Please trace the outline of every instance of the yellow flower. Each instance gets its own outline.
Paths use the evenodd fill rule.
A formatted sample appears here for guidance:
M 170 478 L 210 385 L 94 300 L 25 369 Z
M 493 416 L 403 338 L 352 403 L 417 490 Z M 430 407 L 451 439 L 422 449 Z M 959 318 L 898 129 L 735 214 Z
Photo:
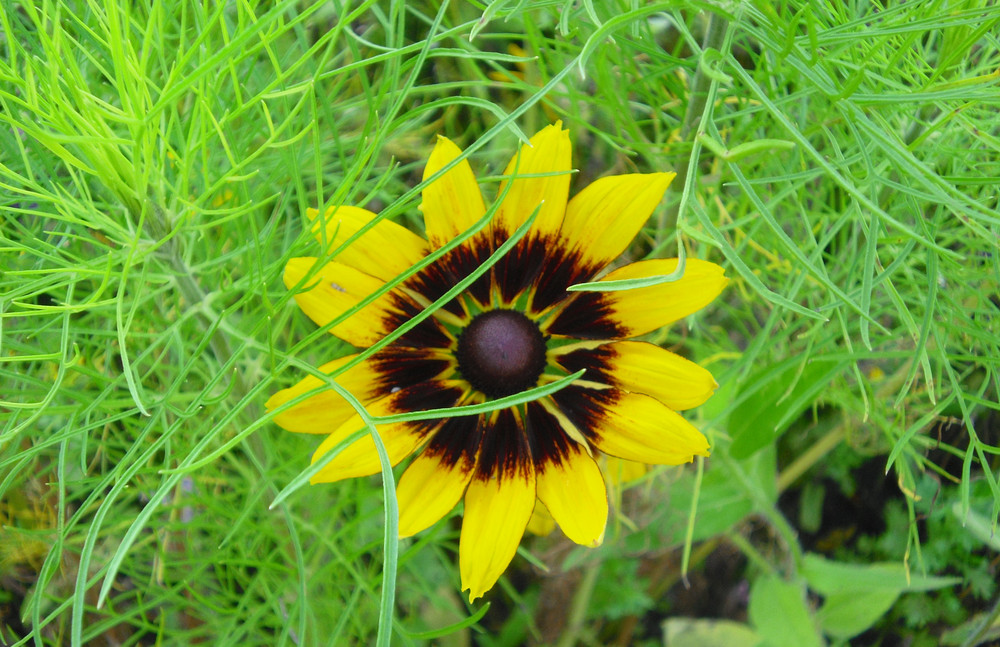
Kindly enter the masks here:
M 388 346 L 335 378 L 376 416 L 481 403 L 554 381 L 585 368 L 586 374 L 570 386 L 528 404 L 479 415 L 380 425 L 378 430 L 394 465 L 413 455 L 398 484 L 400 536 L 412 536 L 437 522 L 465 498 L 459 557 L 462 586 L 474 600 L 492 587 L 511 561 L 538 500 L 570 540 L 592 547 L 602 542 L 608 511 L 605 482 L 595 457 L 600 453 L 648 464 L 682 464 L 710 451 L 706 437 L 676 412 L 704 403 L 717 386 L 708 370 L 651 343 L 628 340 L 690 315 L 712 301 L 728 282 L 721 266 L 689 258 L 681 280 L 626 291 L 567 292 L 569 285 L 592 280 L 625 250 L 662 199 L 674 173 L 632 174 L 600 178 L 568 200 L 572 152 L 568 133 L 558 122 L 538 132 L 504 171 L 511 185 L 490 226 L 330 330 L 357 347 L 367 347 L 401 325 L 473 271 L 541 205 L 530 232 L 470 288 Z M 469 164 L 464 160 L 425 188 L 421 199 L 427 240 L 394 223 L 383 219 L 330 262 L 321 263 L 309 288 L 294 295 L 299 307 L 319 325 L 325 325 L 485 216 L 485 204 Z M 314 461 L 363 427 L 360 416 L 332 390 L 325 390 L 275 414 L 274 421 L 291 432 L 327 434 L 313 456 Z M 349 445 L 312 478 L 314 484 L 379 473 L 381 467 L 370 435 Z M 310 209 L 315 228 L 334 249 L 376 216 L 357 207 L 337 206 L 321 215 Z M 670 274 L 678 259 L 638 261 L 605 274 L 603 281 Z M 451 140 L 440 136 L 423 173 L 427 179 L 461 154 Z M 269 411 L 323 384 L 311 376 L 269 398 Z M 293 257 L 286 266 L 284 283 L 295 287 L 321 260 Z M 331 374 L 356 356 L 349 355 L 319 367 Z

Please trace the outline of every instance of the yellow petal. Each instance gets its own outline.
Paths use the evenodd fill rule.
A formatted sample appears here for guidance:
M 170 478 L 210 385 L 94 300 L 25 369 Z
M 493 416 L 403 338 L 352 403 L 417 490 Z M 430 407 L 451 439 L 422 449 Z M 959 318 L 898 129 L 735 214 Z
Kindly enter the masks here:
M 399 224 L 383 219 L 363 234 L 335 257 L 338 262 L 352 267 L 384 281 L 394 278 L 422 259 L 427 253 L 427 243 L 419 236 Z M 377 217 L 373 212 L 352 206 L 330 206 L 321 217 L 317 209 L 308 209 L 307 214 L 312 223 L 312 230 L 321 244 L 326 243 L 328 251 L 332 252 Z
M 604 453 L 628 460 L 651 464 L 675 465 L 692 461 L 695 455 L 707 456 L 709 452 L 708 442 L 704 435 L 679 414 L 650 396 L 613 389 L 596 390 L 570 386 L 550 396 L 573 423 L 587 434 L 588 440 Z
M 571 174 L 571 145 L 568 131 L 562 129 L 561 121 L 547 126 L 530 139 L 530 145 L 521 146 L 520 155 L 511 160 L 504 173 L 508 176 L 514 175 L 516 167 L 517 176 L 528 174 L 552 174 L 545 177 L 529 178 L 519 177 L 510 181 L 512 186 L 500 206 L 494 221 L 494 228 L 509 234 L 524 222 L 541 203 L 541 208 L 532 229 L 542 235 L 558 232 L 565 214 Z M 498 196 L 503 195 L 507 180 L 500 185 Z
M 346 448 L 310 479 L 311 483 L 331 482 L 375 474 L 381 472 L 381 466 L 373 439 L 370 434 L 366 434 Z M 380 437 L 385 447 L 391 463 L 394 466 L 411 454 L 421 445 L 423 437 L 417 434 L 404 422 L 393 425 L 378 426 Z M 312 457 L 312 462 L 319 460 L 330 450 L 356 431 L 365 428 L 361 418 L 355 415 L 324 440 Z
M 701 309 L 717 296 L 728 282 L 723 268 L 713 263 L 698 259 L 687 259 L 684 276 L 678 280 L 647 287 L 611 292 L 594 292 L 582 293 L 566 305 L 550 324 L 547 333 L 582 339 L 608 339 L 639 336 L 683 318 Z M 667 275 L 676 270 L 678 259 L 658 259 L 635 262 L 611 272 L 603 280 L 607 281 Z
M 603 267 L 616 258 L 626 249 L 659 204 L 676 173 L 655 173 L 622 175 L 600 178 L 585 188 L 570 201 L 560 234 L 567 247 L 579 253 L 584 263 L 599 268 Z
M 274 416 L 273 421 L 286 430 L 301 433 L 331 433 L 355 413 L 353 407 L 331 387 Z M 362 362 L 335 377 L 335 381 L 365 404 L 369 402 L 378 395 L 380 373 L 366 362 Z M 286 402 L 327 383 L 319 378 L 309 375 L 293 386 L 277 392 L 265 403 L 266 410 L 272 411 Z M 320 372 L 330 374 L 356 357 L 353 353 L 318 367 Z
M 306 282 L 304 291 L 295 294 L 294 298 L 305 314 L 320 326 L 325 325 L 356 306 L 360 301 L 383 286 L 383 281 L 349 266 L 335 262 L 328 262 Z M 377 341 L 394 328 L 400 312 L 391 305 L 392 298 L 391 293 L 387 293 L 331 329 L 331 333 L 356 346 L 365 347 Z M 284 284 L 291 289 L 312 270 L 318 259 L 308 257 L 290 259 L 285 268 Z
M 471 478 L 474 465 L 469 465 L 461 460 L 456 465 L 449 465 L 425 450 L 413 460 L 402 476 L 397 487 L 397 499 L 399 507 L 399 537 L 409 537 L 431 526 L 452 510 L 462 497 Z
M 419 410 L 453 407 L 463 395 L 463 390 L 453 385 L 431 380 L 396 391 L 366 407 L 371 416 L 384 416 Z M 381 468 L 374 442 L 367 433 L 336 456 L 311 479 L 311 483 L 335 481 L 378 473 Z M 411 454 L 427 440 L 442 423 L 441 419 L 409 422 L 378 424 L 377 429 L 393 466 Z M 359 416 L 355 414 L 324 440 L 313 455 L 313 463 L 322 458 L 325 453 L 365 426 Z
M 708 371 L 697 364 L 665 349 L 647 342 L 633 341 L 609 342 L 593 348 L 582 348 L 568 353 L 558 358 L 559 363 L 570 372 L 587 369 L 587 379 L 611 384 L 627 391 L 646 394 L 659 400 L 674 410 L 686 410 L 702 404 L 711 396 L 718 385 Z
M 376 447 L 370 433 L 366 434 L 345 448 L 310 479 L 310 483 L 332 482 L 380 473 L 381 466 Z M 377 430 L 390 460 L 391 465 L 396 465 L 416 450 L 426 439 L 426 427 L 412 423 L 396 423 L 392 424 L 377 425 Z M 313 464 L 323 458 L 326 453 L 356 432 L 366 428 L 361 417 L 355 414 L 345 422 L 322 442 L 312 456 Z M 384 402 L 391 400 L 394 396 L 389 396 L 368 408 L 370 415 L 386 415 L 399 412 Z
M 627 484 L 644 476 L 648 471 L 648 466 L 642 463 L 624 460 L 619 458 L 605 455 L 601 455 L 602 466 L 602 472 L 605 476 L 607 484 L 611 487 Z
M 605 293 L 617 316 L 630 330 L 630 336 L 643 334 L 683 318 L 701 309 L 717 297 L 728 282 L 722 267 L 711 262 L 698 259 L 686 259 L 684 275 L 678 280 L 644 288 Z M 610 273 L 602 280 L 610 281 L 671 274 L 677 267 L 678 259 L 657 259 L 632 263 Z
M 426 234 L 433 248 L 439 248 L 470 227 L 486 213 L 481 192 L 467 160 L 463 160 L 423 190 L 420 208 L 424 216 Z M 440 136 L 424 169 L 423 180 L 427 179 L 461 154 L 461 150 L 447 138 Z
M 537 477 L 537 494 L 566 536 L 576 543 L 587 546 L 597 546 L 602 542 L 608 515 L 608 503 L 604 479 L 595 461 L 584 451 L 571 444 L 557 461 L 549 460 L 540 465 Z
M 554 518 L 540 501 L 536 500 L 535 505 L 528 523 L 526 530 L 531 533 L 540 536 L 547 536 L 555 529 L 556 525 Z
M 478 477 L 470 482 L 465 498 L 464 516 L 460 540 L 460 568 L 463 590 L 468 590 L 470 603 L 481 596 L 493 586 L 512 560 L 532 512 L 536 498 L 534 473 L 528 467 L 526 471 L 520 472 L 515 476 L 505 474 L 499 478 L 484 480 Z

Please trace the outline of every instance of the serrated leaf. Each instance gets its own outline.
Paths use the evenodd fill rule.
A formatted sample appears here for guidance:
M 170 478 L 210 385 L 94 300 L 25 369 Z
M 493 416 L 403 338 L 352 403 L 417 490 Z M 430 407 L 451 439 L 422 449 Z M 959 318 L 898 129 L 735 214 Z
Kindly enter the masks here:
M 589 617 L 615 620 L 631 615 L 641 616 L 654 607 L 655 603 L 646 592 L 646 582 L 638 572 L 638 563 L 633 559 L 611 559 L 602 563 L 600 576 L 605 585 L 597 587 L 593 593 L 588 611 Z

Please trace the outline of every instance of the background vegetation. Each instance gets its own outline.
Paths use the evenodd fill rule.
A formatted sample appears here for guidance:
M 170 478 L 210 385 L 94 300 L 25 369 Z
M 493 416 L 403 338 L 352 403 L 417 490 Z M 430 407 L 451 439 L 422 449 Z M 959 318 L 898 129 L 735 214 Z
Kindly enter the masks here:
M 800 2 L 427 2 L 249 1 L 1 0 L 0 31 L 0 643 L 18 645 L 290 644 L 587 645 L 969 645 L 998 638 L 998 460 L 1000 93 L 1000 7 L 984 0 Z M 601 549 L 573 548 L 558 534 L 526 540 L 511 569 L 485 601 L 469 607 L 458 593 L 456 517 L 400 544 L 383 539 L 384 505 L 377 477 L 315 488 L 297 486 L 316 440 L 284 433 L 262 416 L 266 396 L 347 349 L 300 314 L 279 279 L 288 257 L 314 254 L 303 211 L 324 204 L 361 204 L 421 231 L 418 205 L 421 168 L 439 132 L 467 147 L 488 196 L 519 139 L 557 118 L 572 130 L 578 188 L 606 173 L 676 169 L 679 173 L 667 200 L 631 251 L 632 258 L 686 253 L 723 264 L 734 281 L 714 306 L 653 338 L 709 366 L 723 387 L 708 404 L 689 414 L 713 440 L 713 458 L 681 469 L 655 469 L 615 498 L 616 513 Z

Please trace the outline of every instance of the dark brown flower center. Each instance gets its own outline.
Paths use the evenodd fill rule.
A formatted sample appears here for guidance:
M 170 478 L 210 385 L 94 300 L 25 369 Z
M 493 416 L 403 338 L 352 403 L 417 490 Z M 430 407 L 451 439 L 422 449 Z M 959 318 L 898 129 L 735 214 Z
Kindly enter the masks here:
M 511 395 L 535 386 L 546 365 L 546 347 L 544 337 L 536 324 L 522 313 L 512 310 L 492 310 L 477 315 L 459 336 L 456 356 L 460 373 L 473 387 L 488 396 L 496 398 Z

